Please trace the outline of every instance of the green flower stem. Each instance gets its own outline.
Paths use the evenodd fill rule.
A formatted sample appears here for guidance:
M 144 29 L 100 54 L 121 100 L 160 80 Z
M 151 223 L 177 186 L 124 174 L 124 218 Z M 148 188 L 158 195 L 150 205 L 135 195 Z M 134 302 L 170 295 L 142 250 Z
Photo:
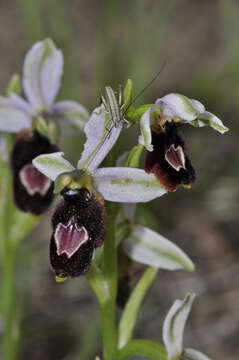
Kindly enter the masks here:
M 20 311 L 17 307 L 15 281 L 16 267 L 16 263 L 18 250 L 18 246 L 11 241 L 10 233 L 13 220 L 14 212 L 12 201 L 11 179 L 10 172 L 6 165 L 2 187 L 5 195 L 1 205 L 1 224 L 3 231 L 3 236 L 2 240 L 4 244 L 2 261 L 3 269 L 2 297 L 1 302 L 1 308 L 4 319 L 4 331 L 2 343 L 3 353 L 3 358 L 7 360 L 12 360 L 16 359 L 18 346 L 19 323 L 18 321 L 19 317 L 17 315 Z
M 103 348 L 103 360 L 116 360 L 118 336 L 116 322 L 116 306 L 117 284 L 117 251 L 115 235 L 116 231 L 115 222 L 117 215 L 117 205 L 112 203 L 106 203 L 107 217 L 107 222 L 106 226 L 107 232 L 103 250 L 103 261 L 101 269 L 94 262 L 92 265 L 87 277 L 89 284 L 96 295 L 100 307 L 101 325 Z
M 2 299 L 2 307 L 4 319 L 4 332 L 2 345 L 3 349 L 4 359 L 7 360 L 14 360 L 17 356 L 18 344 L 19 326 L 18 317 L 19 310 L 17 306 L 16 296 L 15 279 L 16 269 L 17 247 L 11 246 L 9 241 L 9 245 L 6 250 L 3 269 Z
M 131 341 L 121 349 L 118 352 L 117 360 L 125 360 L 132 356 L 138 355 L 147 357 L 148 358 L 154 360 L 165 360 L 167 359 L 166 352 L 163 345 L 161 343 L 148 340 L 140 339 L 136 340 Z
M 19 344 L 20 332 L 19 328 L 21 316 L 21 308 L 17 300 L 16 287 L 16 267 L 18 251 L 21 240 L 29 233 L 39 220 L 39 217 L 34 216 L 20 212 L 13 206 L 12 185 L 12 177 L 7 162 L 2 162 L 1 164 L 2 176 L 0 180 L 0 188 L 2 196 L 0 198 L 0 226 L 1 246 L 0 257 L 2 269 L 2 282 L 0 302 L 0 310 L 3 317 L 4 325 L 4 330 L 2 340 L 2 352 L 4 360 L 15 360 L 17 356 Z M 11 146 L 11 137 L 8 137 L 8 145 Z
M 102 328 L 103 350 L 103 360 L 115 360 L 117 351 L 117 338 L 118 338 L 116 322 L 116 306 L 117 284 L 117 251 L 115 235 L 116 231 L 115 222 L 117 215 L 117 205 L 113 203 L 106 203 L 107 215 L 107 231 L 106 238 L 104 246 L 103 255 L 103 275 L 106 283 L 108 287 L 108 296 L 107 300 L 100 304 L 101 318 Z
M 102 271 L 95 265 L 97 264 L 92 264 L 90 271 L 87 275 L 87 279 L 92 289 L 96 295 L 98 301 L 100 306 L 101 324 L 102 337 L 103 343 L 103 348 L 104 360 L 113 360 L 116 358 L 117 346 L 117 330 L 115 320 L 115 314 L 116 310 L 115 301 L 111 296 L 109 292 L 109 286 L 102 276 Z
M 14 232 L 14 225 L 12 224 L 13 230 L 10 226 L 5 233 L 4 244 L 3 269 L 3 277 L 1 301 L 1 311 L 3 315 L 4 323 L 4 332 L 2 341 L 2 345 L 4 357 L 5 360 L 13 360 L 17 358 L 18 348 L 20 333 L 19 325 L 21 316 L 21 308 L 17 300 L 16 287 L 16 268 L 19 245 L 26 235 L 35 225 L 39 218 L 24 214 L 22 225 L 17 227 Z M 6 208 L 6 211 L 9 215 L 9 219 L 13 221 L 19 213 L 17 210 L 11 212 L 11 216 Z M 10 236 L 15 233 L 18 228 L 18 232 L 16 237 Z M 9 207 L 11 207 L 11 203 L 9 203 Z
M 107 300 L 104 304 L 100 306 L 101 320 L 102 333 L 103 347 L 103 359 L 106 360 L 116 360 L 117 348 L 117 331 L 115 317 L 116 313 L 116 309 L 115 302 L 112 301 L 112 299 Z
M 107 215 L 107 222 L 106 227 L 107 231 L 106 238 L 104 245 L 103 258 L 103 274 L 108 285 L 110 298 L 111 298 L 113 302 L 116 298 L 117 290 L 117 252 L 116 241 L 115 237 L 116 229 L 115 222 L 117 214 L 117 204 L 108 202 L 106 205 Z
M 122 314 L 119 326 L 119 348 L 121 348 L 127 344 L 131 340 L 135 326 L 139 309 L 145 296 L 147 291 L 153 282 L 158 272 L 158 268 L 149 267 L 144 273 L 141 278 L 138 282 L 133 291 L 128 301 Z

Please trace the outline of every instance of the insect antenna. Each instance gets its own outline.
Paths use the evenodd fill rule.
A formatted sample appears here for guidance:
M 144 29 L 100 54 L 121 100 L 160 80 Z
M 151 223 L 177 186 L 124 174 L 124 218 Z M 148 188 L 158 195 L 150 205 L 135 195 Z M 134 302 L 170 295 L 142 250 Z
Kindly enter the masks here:
M 159 70 L 150 82 L 146 84 L 144 88 L 133 98 L 132 102 L 128 105 L 126 109 L 124 110 L 123 115 L 127 112 L 131 105 L 133 105 L 140 96 L 152 85 L 162 72 L 164 69 L 167 63 L 167 61 L 165 60 Z

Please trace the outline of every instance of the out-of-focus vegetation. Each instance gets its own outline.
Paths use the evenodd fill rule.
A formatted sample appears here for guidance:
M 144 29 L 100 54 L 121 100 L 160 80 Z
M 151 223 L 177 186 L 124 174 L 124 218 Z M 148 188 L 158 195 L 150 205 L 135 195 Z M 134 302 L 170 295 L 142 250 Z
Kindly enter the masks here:
M 207 128 L 195 129 L 186 126 L 182 129 L 188 142 L 188 150 L 197 171 L 197 181 L 191 190 L 184 189 L 138 208 L 138 218 L 180 245 L 196 263 L 197 271 L 191 275 L 183 272 L 170 273 L 161 271 L 159 278 L 146 300 L 138 326 L 138 335 L 160 340 L 162 320 L 175 298 L 183 297 L 188 290 L 196 292 L 198 296 L 187 332 L 186 340 L 191 347 L 202 349 L 216 359 L 237 360 L 239 355 L 238 333 L 239 329 L 239 237 L 238 233 L 239 193 L 238 179 L 239 166 L 239 4 L 237 0 L 206 1 L 188 0 L 141 0 L 130 1 L 108 0 L 97 1 L 61 0 L 14 0 L 0 2 L 0 86 L 2 94 L 12 73 L 21 70 L 24 54 L 35 41 L 49 37 L 63 50 L 66 59 L 62 96 L 78 100 L 92 109 L 99 101 L 99 88 L 106 85 L 117 86 L 124 83 L 129 76 L 134 82 L 137 94 L 166 61 L 166 66 L 155 83 L 141 97 L 141 102 L 149 102 L 170 92 L 178 92 L 202 101 L 208 109 L 219 116 L 232 131 L 222 136 Z M 42 225 L 23 243 L 18 268 L 18 285 L 24 297 L 25 309 L 22 342 L 24 358 L 34 360 L 71 359 L 90 360 L 100 351 L 99 326 L 96 305 L 83 278 L 60 284 L 56 284 L 49 268 L 48 255 L 48 243 L 50 236 L 50 210 Z M 71 158 L 77 159 L 81 150 L 78 135 L 63 142 L 62 147 Z M 137 139 L 138 130 L 135 126 L 122 138 L 119 146 L 130 149 Z

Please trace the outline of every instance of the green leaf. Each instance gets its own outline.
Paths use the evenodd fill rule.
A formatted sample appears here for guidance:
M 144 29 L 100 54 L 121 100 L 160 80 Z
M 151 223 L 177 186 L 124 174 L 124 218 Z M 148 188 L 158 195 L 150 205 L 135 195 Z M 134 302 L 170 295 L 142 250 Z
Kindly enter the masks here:
M 167 360 L 166 352 L 165 351 L 164 347 L 161 343 L 153 341 L 142 339 L 136 339 L 138 340 L 133 340 L 131 341 L 121 349 L 118 352 L 117 360 L 125 360 L 134 355 L 137 355 L 147 357 L 148 359 L 155 360 Z
M 48 126 L 47 122 L 44 118 L 39 116 L 36 120 L 34 124 L 36 128 L 37 131 L 43 136 L 48 137 Z
M 124 109 L 126 109 L 131 105 L 132 101 L 133 87 L 133 83 L 131 79 L 128 79 L 124 88 L 123 93 L 123 99 Z
M 125 117 L 127 121 L 134 123 L 139 121 L 141 117 L 152 105 L 153 104 L 147 104 L 140 106 L 136 108 L 131 108 L 126 112 Z
M 8 85 L 7 90 L 7 95 L 10 95 L 11 93 L 15 93 L 19 95 L 20 95 L 22 90 L 21 86 L 21 82 L 20 75 L 18 74 L 14 74 L 11 78 Z
M 9 237 L 12 242 L 17 245 L 21 241 L 29 234 L 38 223 L 40 219 L 40 217 L 39 216 L 35 216 L 27 213 L 24 213 L 16 209 L 14 209 L 14 211 L 12 215 L 12 224 Z
M 87 280 L 88 280 L 89 284 L 96 295 L 98 300 L 100 304 L 103 304 L 109 296 L 108 286 L 103 277 L 103 275 L 101 271 L 95 263 L 93 262 L 91 265 L 90 269 L 86 276 Z
M 144 146 L 140 144 L 135 146 L 134 146 L 131 151 L 130 151 L 125 164 L 126 167 L 138 168 L 139 166 L 140 159 L 142 152 L 144 148 Z
M 138 312 L 139 310 L 145 295 L 155 278 L 158 270 L 155 268 L 148 268 L 144 273 L 139 281 L 135 287 L 128 301 L 122 314 L 119 326 L 119 348 L 121 348 L 125 345 L 131 340 L 134 328 L 136 323 Z

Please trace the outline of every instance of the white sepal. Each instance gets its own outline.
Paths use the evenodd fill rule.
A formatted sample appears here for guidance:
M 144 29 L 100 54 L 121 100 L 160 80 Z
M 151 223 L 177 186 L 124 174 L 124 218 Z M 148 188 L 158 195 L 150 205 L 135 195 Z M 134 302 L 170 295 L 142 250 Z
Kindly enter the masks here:
M 185 325 L 195 297 L 195 294 L 188 293 L 183 300 L 176 300 L 173 305 L 170 309 L 165 319 L 163 326 L 163 341 L 166 348 L 167 354 L 168 355 L 167 360 L 180 360 L 183 353 L 183 338 Z
M 135 261 L 146 265 L 155 267 L 163 269 L 172 270 L 185 269 L 189 271 L 194 271 L 194 265 L 188 256 L 177 246 L 161 235 L 150 229 L 146 227 L 139 225 L 132 225 L 132 229 L 131 233 L 128 238 L 124 242 L 124 249 L 129 257 Z
M 152 139 L 151 130 L 151 114 L 152 108 L 149 108 L 142 116 L 140 120 L 140 125 L 141 135 L 140 135 L 138 140 L 139 144 L 143 145 L 149 152 L 153 151 Z
M 185 349 L 184 351 L 183 360 L 211 360 L 208 356 L 196 350 L 192 349 Z
M 21 111 L 28 115 L 32 117 L 33 116 L 35 115 L 35 112 L 30 103 L 29 103 L 24 99 L 17 94 L 13 93 L 12 93 L 8 96 L 10 97 L 3 98 L 2 96 L 1 101 L 2 101 L 6 104 L 17 110 Z
M 84 145 L 84 149 L 78 162 L 77 168 L 82 169 L 86 169 L 90 171 L 96 169 L 106 156 L 114 145 L 117 140 L 120 133 L 122 129 L 123 124 L 121 123 L 116 126 L 114 124 L 111 115 L 106 111 L 104 106 L 102 105 L 94 110 L 84 128 L 85 136 L 86 134 L 87 139 Z
M 202 103 L 197 100 L 188 98 L 184 95 L 172 93 L 158 99 L 155 103 L 160 105 L 163 117 L 167 117 L 169 118 L 176 119 L 177 122 L 188 123 L 196 127 L 209 126 L 223 134 L 224 132 L 228 131 L 228 128 L 224 126 L 222 122 L 218 117 L 211 113 L 207 111 Z
M 23 73 L 23 85 L 25 93 L 30 103 L 36 111 L 49 110 L 53 103 L 59 89 L 61 78 L 63 71 L 63 56 L 61 51 L 55 47 L 54 43 L 49 39 L 38 42 L 30 49 L 25 58 Z
M 64 158 L 64 153 L 62 152 L 55 152 L 57 153 L 44 154 L 37 157 L 32 162 L 34 166 L 35 167 L 42 173 L 53 181 L 61 174 L 66 172 L 70 172 L 76 169 L 71 165 L 71 163 Z
M 97 169 L 93 172 L 94 180 L 94 184 L 95 188 L 99 191 L 106 200 L 117 202 L 127 202 L 131 203 L 142 202 L 147 202 L 152 200 L 163 195 L 167 192 L 158 182 L 153 174 L 147 174 L 144 170 L 140 169 L 124 167 L 110 167 L 108 168 L 101 168 Z
M 199 115 L 199 118 L 195 121 L 194 125 L 200 127 L 205 126 L 209 126 L 211 127 L 222 134 L 228 131 L 229 129 L 223 125 L 222 121 L 216 116 L 213 114 L 207 111 L 205 111 Z M 197 123 L 198 120 L 198 125 Z
M 197 118 L 198 114 L 198 106 L 195 106 L 195 103 L 192 103 L 190 99 L 183 95 L 175 93 L 171 93 L 171 94 L 166 95 L 156 101 L 156 104 L 158 104 L 161 106 L 162 112 L 165 117 L 176 118 L 180 118 L 187 121 L 191 121 Z
M 22 111 L 12 107 L 12 106 L 5 103 L 0 99 L 0 131 L 7 132 L 16 133 L 24 129 L 32 127 L 31 126 L 31 120 L 30 116 Z
M 89 114 L 87 110 L 84 106 L 79 103 L 75 101 L 71 101 L 67 100 L 68 101 L 62 101 L 55 104 L 54 104 L 52 112 L 53 112 L 54 117 L 59 124 L 64 134 L 70 134 L 75 131 L 78 130 L 82 130 L 86 122 L 89 118 Z

